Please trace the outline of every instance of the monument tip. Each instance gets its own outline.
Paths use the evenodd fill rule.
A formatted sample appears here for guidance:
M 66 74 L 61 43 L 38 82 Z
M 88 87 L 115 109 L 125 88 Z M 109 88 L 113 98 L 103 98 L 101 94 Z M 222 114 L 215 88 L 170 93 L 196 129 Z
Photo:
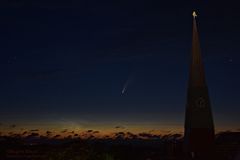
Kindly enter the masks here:
M 194 10 L 192 14 L 195 19 L 197 16 L 196 10 L 195 12 Z

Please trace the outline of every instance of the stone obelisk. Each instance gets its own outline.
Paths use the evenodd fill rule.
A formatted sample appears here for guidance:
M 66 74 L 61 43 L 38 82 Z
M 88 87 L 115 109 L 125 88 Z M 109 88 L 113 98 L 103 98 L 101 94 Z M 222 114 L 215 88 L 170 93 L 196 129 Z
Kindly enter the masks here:
M 205 78 L 204 67 L 201 55 L 200 44 L 197 26 L 197 16 L 196 12 L 193 12 L 193 20 L 192 51 L 192 55 L 191 59 L 189 79 L 187 95 L 187 100 L 185 116 L 184 141 L 184 149 L 188 158 L 191 159 L 203 159 L 207 160 L 210 159 L 212 153 L 214 148 L 214 125 L 212 113 L 211 108 L 210 98 L 209 97 L 207 84 Z

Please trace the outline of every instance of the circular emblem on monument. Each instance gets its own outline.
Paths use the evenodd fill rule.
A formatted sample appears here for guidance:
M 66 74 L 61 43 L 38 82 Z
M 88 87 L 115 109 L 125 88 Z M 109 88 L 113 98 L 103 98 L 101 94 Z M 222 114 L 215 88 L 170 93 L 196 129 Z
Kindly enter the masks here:
M 205 108 L 207 103 L 206 102 L 205 98 L 201 97 L 199 97 L 196 101 L 196 106 L 199 108 Z

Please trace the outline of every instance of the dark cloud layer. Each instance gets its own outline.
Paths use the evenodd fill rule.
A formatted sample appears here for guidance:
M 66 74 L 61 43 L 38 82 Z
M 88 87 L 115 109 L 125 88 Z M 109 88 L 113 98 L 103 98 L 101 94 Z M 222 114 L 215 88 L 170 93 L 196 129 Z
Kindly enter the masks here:
M 239 63 L 240 59 L 239 52 L 240 21 L 238 21 L 240 14 L 237 1 L 223 2 L 214 0 L 210 1 L 182 1 L 176 0 L 168 1 L 116 0 L 112 1 L 106 0 L 83 0 L 59 1 L 39 0 L 34 1 L 28 0 L 1 0 L 0 5 L 0 36 L 1 45 L 0 70 L 1 76 L 0 80 L 1 114 L 1 122 L 21 123 L 30 122 L 48 121 L 50 125 L 55 120 L 50 113 L 56 113 L 57 120 L 63 116 L 75 118 L 90 116 L 93 122 L 107 123 L 112 122 L 120 122 L 114 129 L 120 131 L 126 127 L 121 126 L 121 122 L 139 123 L 150 121 L 154 123 L 165 123 L 172 122 L 178 124 L 182 122 L 187 90 L 188 69 L 191 49 L 192 25 L 192 9 L 197 10 L 199 15 L 197 19 L 207 78 L 214 114 L 227 114 L 232 116 L 221 118 L 217 117 L 216 122 L 230 123 L 232 119 L 236 127 L 239 120 L 239 105 L 238 96 L 240 88 Z M 126 78 L 132 73 L 138 73 L 127 95 L 121 95 L 121 91 Z M 18 128 L 7 124 L 7 128 Z M 126 116 L 127 111 L 131 116 Z M 150 115 L 147 119 L 144 115 Z M 72 136 L 78 133 L 72 132 Z

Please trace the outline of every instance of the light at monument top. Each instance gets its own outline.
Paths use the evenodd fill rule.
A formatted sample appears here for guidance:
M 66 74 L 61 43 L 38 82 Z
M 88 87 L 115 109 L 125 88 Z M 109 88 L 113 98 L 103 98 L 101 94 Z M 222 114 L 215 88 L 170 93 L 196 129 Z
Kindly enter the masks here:
M 197 16 L 196 12 L 194 10 L 192 14 L 195 19 Z

